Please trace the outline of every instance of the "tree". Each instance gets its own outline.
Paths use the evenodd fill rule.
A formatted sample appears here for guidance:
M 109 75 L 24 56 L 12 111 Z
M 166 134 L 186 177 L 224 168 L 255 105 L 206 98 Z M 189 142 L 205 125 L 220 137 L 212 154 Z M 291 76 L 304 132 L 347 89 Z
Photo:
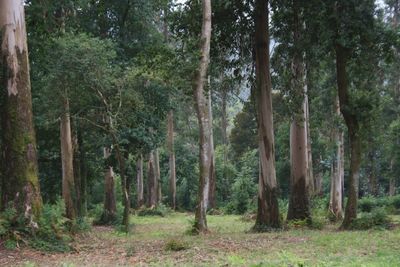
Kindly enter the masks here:
M 343 217 L 343 205 L 342 201 L 344 188 L 343 189 L 344 181 L 344 134 L 340 124 L 338 123 L 341 113 L 340 114 L 339 100 L 340 99 L 336 98 L 335 105 L 336 125 L 337 125 L 333 132 L 334 154 L 331 165 L 331 174 L 330 195 L 329 210 L 333 216 L 335 220 L 341 220 Z
M 275 156 L 272 106 L 271 85 L 269 65 L 269 36 L 268 21 L 269 13 L 267 0 L 256 0 L 255 11 L 255 48 L 256 70 L 256 87 L 255 98 L 257 103 L 258 137 L 260 164 L 257 220 L 253 230 L 260 231 L 272 228 L 280 228 L 280 222 L 278 200 L 278 195 L 275 168 Z
M 1 88 L 0 97 L 2 141 L 2 171 L 2 190 L 1 209 L 4 209 L 10 201 L 17 211 L 18 215 L 24 218 L 24 223 L 31 228 L 36 228 L 41 211 L 42 203 L 39 184 L 36 140 L 33 121 L 29 61 L 28 57 L 27 36 L 25 25 L 24 3 L 20 1 L 5 0 L 0 2 L 0 84 Z
M 301 46 L 303 27 L 303 23 L 301 15 L 301 10 L 300 1 L 295 0 L 291 3 L 293 10 L 293 17 L 292 28 L 294 50 L 292 57 L 292 96 L 294 104 L 293 110 L 292 121 L 290 129 L 290 148 L 291 170 L 291 189 L 287 220 L 298 220 L 311 219 L 309 192 L 310 175 L 309 171 L 308 134 L 307 108 L 308 104 L 305 96 L 307 92 L 306 86 L 305 73 L 304 53 Z
M 209 61 L 211 34 L 211 0 L 202 0 L 202 14 L 203 14 L 201 35 L 200 40 L 200 61 L 199 66 L 195 73 L 193 88 L 199 127 L 199 153 L 200 159 L 199 190 L 198 204 L 196 208 L 194 228 L 196 232 L 208 232 L 206 215 L 208 200 L 208 187 L 206 186 L 209 182 L 210 177 L 211 157 L 211 140 L 210 117 L 207 98 L 204 88 L 205 86 Z
M 104 195 L 105 193 L 104 202 L 104 206 L 103 213 L 101 219 L 101 223 L 105 223 L 105 224 L 113 222 L 116 218 L 117 209 L 116 208 L 115 186 L 114 183 L 114 173 L 113 168 L 111 165 L 111 148 L 104 148 L 104 185 Z
M 172 110 L 170 110 L 168 114 L 168 122 L 167 120 L 168 128 L 168 143 L 169 161 L 169 165 L 170 177 L 169 181 L 170 195 L 170 204 L 171 206 L 175 211 L 176 207 L 176 174 L 175 159 L 174 138 L 174 114 Z
M 142 154 L 140 154 L 138 160 L 137 158 L 136 168 L 137 186 L 136 191 L 137 189 L 137 207 L 140 208 L 144 203 L 144 193 L 143 174 L 143 158 Z

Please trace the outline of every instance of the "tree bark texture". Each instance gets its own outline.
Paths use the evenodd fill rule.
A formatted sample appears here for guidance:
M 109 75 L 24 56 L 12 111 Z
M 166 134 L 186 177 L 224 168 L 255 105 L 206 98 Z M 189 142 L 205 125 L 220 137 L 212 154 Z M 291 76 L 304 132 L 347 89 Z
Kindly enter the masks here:
M 309 194 L 310 190 L 309 186 L 310 182 L 309 171 L 308 139 L 307 104 L 305 96 L 307 92 L 305 76 L 305 66 L 304 57 L 300 48 L 301 34 L 303 24 L 300 15 L 299 1 L 293 1 L 294 20 L 293 27 L 294 53 L 292 61 L 292 88 L 295 106 L 290 131 L 290 150 L 291 172 L 291 177 L 290 182 L 291 188 L 287 220 L 298 220 L 311 219 Z
M 7 204 L 11 202 L 19 214 L 24 216 L 27 225 L 35 228 L 41 212 L 42 202 L 39 185 L 36 140 L 33 121 L 31 91 L 27 42 L 25 23 L 24 5 L 23 1 L 3 0 L 0 3 L 0 87 L 0 104 L 2 124 L 2 150 L 5 163 L 1 172 L 3 176 L 2 197 L 0 210 L 5 208 Z
M 105 171 L 104 190 L 105 195 L 104 202 L 104 208 L 101 220 L 104 223 L 109 223 L 115 220 L 117 212 L 116 205 L 115 189 L 114 172 L 109 160 L 111 156 L 111 148 L 104 148 Z
M 137 187 L 137 204 L 138 208 L 139 208 L 145 204 L 144 198 L 144 194 L 143 175 L 143 157 L 141 153 L 136 163 L 136 169 Z
M 346 229 L 350 227 L 353 220 L 357 218 L 357 205 L 359 185 L 359 174 L 361 162 L 361 140 L 359 130 L 359 123 L 357 119 L 355 111 L 352 109 L 349 98 L 348 85 L 347 70 L 346 70 L 348 59 L 348 50 L 339 44 L 336 44 L 335 49 L 336 57 L 337 80 L 340 109 L 345 121 L 348 130 L 350 150 L 350 170 L 348 187 L 348 199 L 345 212 L 345 216 L 341 228 Z
M 256 223 L 253 229 L 256 231 L 264 231 L 270 228 L 280 228 L 280 223 L 277 193 L 278 194 L 275 166 L 275 159 L 274 136 L 271 88 L 269 57 L 269 36 L 268 19 L 269 15 L 268 6 L 268 1 L 262 0 L 257 0 L 255 8 L 255 41 L 256 75 L 256 91 L 258 130 L 259 156 L 260 165 L 259 178 L 258 207 Z
M 151 151 L 149 155 L 148 163 L 147 168 L 148 173 L 147 182 L 147 206 L 151 208 L 152 208 L 156 207 L 157 203 L 158 193 L 157 185 L 158 181 L 157 180 L 157 176 L 155 172 L 155 168 L 154 151 Z
M 65 203 L 66 213 L 66 217 L 72 220 L 76 218 L 76 200 L 75 183 L 73 163 L 73 151 L 71 131 L 70 110 L 69 104 L 69 100 L 65 91 L 65 95 L 62 99 L 63 110 L 61 115 L 60 130 L 61 148 L 62 170 L 62 196 Z
M 172 110 L 170 110 L 168 114 L 168 146 L 169 158 L 170 180 L 169 186 L 170 190 L 170 202 L 171 208 L 175 210 L 176 208 L 176 172 L 175 159 L 174 138 L 174 114 Z
M 208 93 L 208 101 L 209 115 L 210 121 L 209 119 L 210 127 L 210 158 L 211 156 L 210 163 L 210 168 L 209 185 L 208 204 L 208 208 L 215 209 L 216 207 L 216 185 L 215 164 L 215 153 L 214 148 L 213 127 L 213 123 L 212 102 L 212 93 L 211 88 Z
M 156 180 L 157 196 L 157 205 L 162 202 L 162 184 L 160 172 L 159 154 L 159 150 L 155 148 L 154 153 L 154 168 L 155 168 L 154 172 L 156 176 Z
M 344 169 L 344 143 L 344 133 L 338 126 L 333 132 L 333 138 L 335 145 L 335 154 L 332 161 L 331 172 L 330 198 L 329 206 L 329 210 L 333 217 L 337 221 L 343 219 L 343 205 L 342 201 L 343 199 Z M 335 102 L 335 113 L 338 118 L 341 116 L 340 110 L 339 99 L 337 98 Z
M 205 90 L 204 90 L 209 62 L 210 54 L 211 30 L 211 0 L 202 0 L 202 11 L 203 15 L 200 45 L 200 61 L 199 66 L 195 74 L 193 86 L 195 98 L 196 109 L 199 126 L 199 150 L 200 164 L 199 168 L 200 172 L 199 179 L 199 190 L 198 203 L 196 208 L 195 217 L 194 230 L 198 232 L 208 232 L 206 214 L 208 201 L 208 197 L 209 190 L 207 186 L 209 182 L 211 159 L 211 145 L 210 140 L 211 136 L 210 125 L 210 116 L 207 104 L 208 104 Z

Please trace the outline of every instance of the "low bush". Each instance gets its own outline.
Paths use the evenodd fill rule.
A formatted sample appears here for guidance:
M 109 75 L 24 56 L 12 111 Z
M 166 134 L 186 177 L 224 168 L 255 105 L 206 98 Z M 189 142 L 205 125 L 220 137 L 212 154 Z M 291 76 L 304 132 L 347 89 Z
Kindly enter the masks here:
M 377 200 L 371 197 L 364 197 L 358 201 L 358 206 L 361 212 L 367 212 L 367 213 L 372 211 L 376 206 L 377 208 Z
M 400 195 L 396 195 L 398 196 L 392 197 L 391 202 L 391 204 L 395 209 L 400 210 Z
M 390 219 L 388 216 L 386 211 L 382 208 L 375 208 L 369 213 L 362 213 L 359 218 L 355 219 L 352 223 L 350 228 L 353 230 L 366 230 L 376 228 L 381 228 L 386 229 L 390 227 L 391 223 Z
M 139 210 L 137 214 L 139 216 L 157 216 L 164 217 L 168 215 L 168 214 L 172 212 L 172 210 L 166 206 L 162 204 L 160 204 L 155 207 L 151 208 L 144 208 Z

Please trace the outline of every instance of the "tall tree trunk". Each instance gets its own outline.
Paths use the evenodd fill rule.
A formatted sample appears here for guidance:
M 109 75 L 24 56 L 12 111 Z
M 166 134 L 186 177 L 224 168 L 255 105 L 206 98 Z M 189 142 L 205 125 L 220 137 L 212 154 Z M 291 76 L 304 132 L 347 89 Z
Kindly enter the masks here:
M 307 83 L 308 77 L 307 77 L 306 78 L 306 83 L 304 92 L 305 110 L 305 121 L 307 136 L 307 169 L 308 187 L 308 191 L 310 196 L 313 195 L 317 195 L 320 193 L 316 188 L 313 171 L 312 149 L 311 141 L 310 120 L 309 100 L 308 93 L 308 87 Z M 306 77 L 307 73 L 306 71 Z
M 350 227 L 353 220 L 357 218 L 357 205 L 359 181 L 359 173 L 361 161 L 361 140 L 359 130 L 359 124 L 354 111 L 352 110 L 349 98 L 347 74 L 348 51 L 338 43 L 335 47 L 336 55 L 337 81 L 338 87 L 338 92 L 340 105 L 340 109 L 346 123 L 348 130 L 350 149 L 350 171 L 349 180 L 348 199 L 345 212 L 345 217 L 341 227 L 342 229 L 346 229 Z
M 210 155 L 211 151 L 210 136 L 211 138 L 209 111 L 207 105 L 207 100 L 204 89 L 209 62 L 210 53 L 211 31 L 211 0 L 202 0 L 202 14 L 203 12 L 202 26 L 200 43 L 201 55 L 199 66 L 195 74 L 193 86 L 195 98 L 196 108 L 199 126 L 199 153 L 200 161 L 199 190 L 198 203 L 196 208 L 195 217 L 194 230 L 198 232 L 208 232 L 206 214 L 208 201 L 205 200 L 205 196 L 209 193 L 206 185 L 209 181 L 211 159 Z
M 157 185 L 157 177 L 155 171 L 154 151 L 150 151 L 149 158 L 147 168 L 148 172 L 147 187 L 148 187 L 147 194 L 148 195 L 147 204 L 148 207 L 153 208 L 157 205 L 157 198 L 158 194 Z
M 344 158 L 343 142 L 344 140 L 343 131 L 337 126 L 333 133 L 333 138 L 335 145 L 335 154 L 333 162 L 332 160 L 331 173 L 330 198 L 329 206 L 329 210 L 337 222 L 343 218 L 343 202 L 342 204 L 343 197 L 342 192 L 343 194 L 344 167 L 343 165 L 344 161 L 343 156 Z M 338 118 L 341 116 L 340 110 L 339 99 L 337 98 L 335 102 L 335 113 Z
M 175 210 L 176 208 L 176 173 L 175 160 L 174 139 L 174 115 L 172 110 L 170 110 L 168 114 L 168 144 L 169 158 L 170 180 L 170 202 L 171 208 Z
M 228 143 L 228 132 L 227 134 L 228 122 L 227 109 L 228 95 L 227 88 L 223 87 L 222 90 L 221 94 L 222 110 L 221 126 L 222 134 L 222 141 L 223 145 L 227 145 Z
M 85 216 L 87 212 L 87 181 L 88 171 L 86 163 L 86 154 L 82 135 L 82 131 L 78 130 L 78 137 L 79 157 L 80 159 L 78 163 L 80 167 L 80 171 L 81 183 L 80 191 L 81 209 L 80 214 L 81 216 Z
M 258 130 L 258 135 L 260 164 L 259 181 L 258 204 L 258 209 L 256 223 L 253 229 L 256 231 L 264 231 L 270 228 L 280 228 L 280 222 L 278 199 L 277 197 L 278 193 L 275 166 L 275 157 L 272 104 L 271 87 L 269 60 L 269 35 L 268 20 L 269 14 L 268 5 L 268 1 L 262 0 L 256 0 L 255 13 L 255 41 L 256 75 L 256 91 Z
M 372 142 L 371 140 L 369 146 L 371 148 L 371 152 L 370 150 L 368 154 L 369 164 L 369 193 L 373 196 L 377 196 L 378 194 L 378 185 L 375 167 L 375 153 Z
M 157 200 L 157 205 L 162 202 L 162 191 L 161 193 L 162 188 L 160 170 L 159 155 L 159 151 L 160 150 L 156 149 L 154 151 L 154 166 L 155 170 L 154 170 L 156 182 Z
M 25 217 L 25 223 L 31 227 L 36 228 L 42 205 L 38 175 L 38 167 L 36 145 L 36 140 L 32 115 L 32 104 L 26 29 L 25 24 L 24 5 L 23 1 L 3 0 L 0 3 L 0 97 L 0 104 L 2 123 L 2 150 L 5 163 L 1 172 L 3 176 L 1 210 L 11 201 L 19 214 Z
M 395 180 L 394 176 L 393 171 L 394 160 L 392 158 L 390 165 L 391 174 L 389 182 L 389 196 L 394 196 L 396 192 L 396 187 Z
M 309 196 L 309 181 L 308 146 L 307 104 L 305 96 L 306 93 L 305 68 L 304 58 L 300 49 L 301 33 L 303 25 L 300 15 L 299 1 L 295 0 L 293 4 L 294 18 L 293 32 L 295 51 L 292 62 L 292 87 L 294 99 L 293 102 L 297 104 L 293 116 L 290 131 L 290 150 L 291 172 L 291 191 L 287 219 L 290 220 L 298 220 L 311 219 L 310 203 Z
M 105 195 L 104 202 L 104 208 L 101 220 L 101 222 L 106 224 L 113 222 L 116 218 L 117 209 L 116 208 L 115 186 L 114 179 L 114 173 L 113 168 L 110 161 L 111 153 L 111 148 L 104 148 L 105 171 L 104 190 Z
M 66 217 L 72 220 L 76 218 L 76 197 L 74 176 L 73 159 L 73 152 L 71 132 L 70 112 L 69 101 L 68 97 L 66 92 L 62 99 L 63 103 L 63 112 L 61 116 L 60 129 L 61 148 L 62 170 L 62 196 L 65 203 L 66 213 Z
M 210 88 L 208 96 L 209 120 L 210 126 L 210 158 L 211 156 L 210 163 L 210 169 L 209 184 L 208 205 L 209 208 L 214 209 L 216 208 L 216 185 L 215 164 L 215 155 L 214 148 L 213 127 L 213 123 L 212 102 L 212 93 L 211 88 Z
M 124 225 L 126 233 L 127 232 L 129 232 L 129 226 L 130 204 L 129 183 L 126 176 L 125 159 L 118 142 L 115 132 L 111 133 L 114 145 L 116 156 L 118 163 L 121 180 L 121 188 L 124 208 L 122 224 Z
M 137 205 L 139 209 L 144 203 L 144 195 L 143 177 L 143 156 L 141 153 L 136 164 L 136 168 L 137 186 Z
M 75 128 L 73 132 L 74 132 L 72 140 L 73 142 L 73 163 L 74 177 L 74 181 L 76 197 L 76 206 L 77 216 L 80 217 L 82 216 L 81 211 L 82 211 L 81 192 L 81 173 L 82 175 L 80 161 L 81 160 L 80 155 L 80 151 L 78 137 L 79 127 L 76 123 L 73 128 Z

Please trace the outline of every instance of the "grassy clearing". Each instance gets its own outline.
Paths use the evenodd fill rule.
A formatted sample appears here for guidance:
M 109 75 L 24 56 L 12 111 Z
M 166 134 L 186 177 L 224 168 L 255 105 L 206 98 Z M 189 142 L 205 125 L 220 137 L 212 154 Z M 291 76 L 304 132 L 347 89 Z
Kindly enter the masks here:
M 66 254 L 44 254 L 24 249 L 12 252 L 8 251 L 6 256 L 16 257 L 14 261 L 7 262 L 0 260 L 0 265 L 25 265 L 31 266 L 42 265 L 65 266 L 114 266 L 118 265 L 183 266 L 400 266 L 400 229 L 339 232 L 336 225 L 330 225 L 321 230 L 299 229 L 281 232 L 260 234 L 246 233 L 254 223 L 241 220 L 239 216 L 230 215 L 218 216 L 208 216 L 208 221 L 211 233 L 207 235 L 191 236 L 186 234 L 193 219 L 192 215 L 180 213 L 174 213 L 165 217 L 144 217 L 132 216 L 134 226 L 132 234 L 126 235 L 106 227 L 97 227 L 90 233 L 80 237 L 75 241 L 77 252 Z M 171 243 L 184 244 L 185 249 L 166 249 Z M 394 216 L 394 220 L 400 223 L 400 216 Z

